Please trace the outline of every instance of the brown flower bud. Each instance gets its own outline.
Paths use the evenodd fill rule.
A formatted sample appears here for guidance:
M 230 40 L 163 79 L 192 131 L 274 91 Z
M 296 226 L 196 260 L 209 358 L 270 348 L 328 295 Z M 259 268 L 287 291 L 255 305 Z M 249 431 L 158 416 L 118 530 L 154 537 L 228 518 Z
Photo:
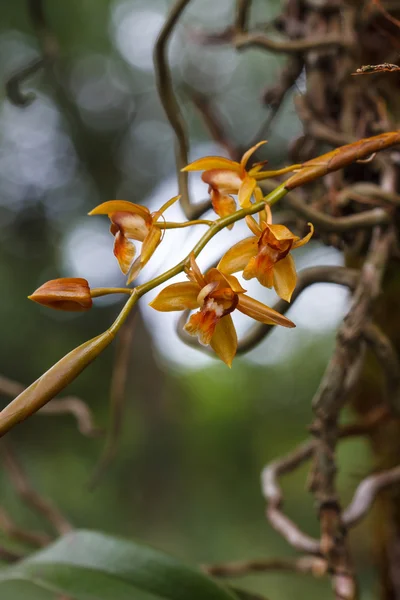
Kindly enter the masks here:
M 53 309 L 68 311 L 88 311 L 92 306 L 92 300 L 88 282 L 82 278 L 59 278 L 61 279 L 50 280 L 41 286 L 31 295 L 27 297 L 33 301 Z

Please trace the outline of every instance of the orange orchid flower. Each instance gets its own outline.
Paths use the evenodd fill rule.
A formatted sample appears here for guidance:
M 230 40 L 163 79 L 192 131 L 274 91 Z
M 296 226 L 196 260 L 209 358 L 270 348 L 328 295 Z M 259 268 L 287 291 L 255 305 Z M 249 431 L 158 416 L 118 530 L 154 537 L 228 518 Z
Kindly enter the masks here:
M 256 320 L 269 325 L 278 324 L 287 327 L 295 327 L 294 323 L 273 309 L 244 294 L 245 291 L 234 276 L 221 273 L 218 269 L 212 268 L 204 276 L 200 271 L 192 254 L 190 263 L 191 267 L 186 271 L 190 282 L 184 282 L 172 284 L 163 289 L 149 305 L 153 308 L 161 312 L 201 309 L 190 317 L 184 329 L 190 334 L 196 336 L 203 345 L 210 345 L 219 357 L 230 367 L 237 350 L 237 337 L 231 314 L 236 309 Z
M 289 252 L 307 243 L 313 234 L 314 230 L 313 224 L 309 223 L 311 232 L 301 239 L 292 233 L 285 225 L 271 224 L 271 213 L 268 209 L 268 217 L 266 212 L 262 211 L 259 216 L 260 224 L 258 224 L 252 216 L 246 216 L 246 223 L 254 235 L 239 242 L 227 251 L 218 264 L 218 269 L 225 274 L 231 274 L 243 270 L 243 278 L 248 279 L 256 277 L 262 285 L 269 288 L 274 287 L 278 295 L 289 302 L 296 285 L 297 277 L 294 260 Z
M 32 295 L 28 296 L 30 300 L 50 308 L 67 311 L 72 311 L 76 312 L 89 310 L 92 306 L 92 299 L 88 281 L 82 278 L 58 278 L 60 279 L 51 280 L 39 287 Z
M 167 208 L 173 204 L 180 196 L 176 196 L 163 205 L 158 212 L 151 213 L 147 207 L 122 200 L 115 200 L 104 202 L 87 214 L 92 215 L 106 214 L 111 222 L 110 231 L 115 236 L 114 247 L 114 254 L 118 261 L 121 270 L 124 274 L 128 274 L 128 285 L 133 281 L 152 256 L 162 239 L 162 230 L 155 225 L 159 218 Z M 130 240 L 142 242 L 141 254 L 134 260 L 136 252 L 135 246 Z
M 267 142 L 261 141 L 245 152 L 242 157 L 240 163 L 223 157 L 213 156 L 202 158 L 191 163 L 181 170 L 184 171 L 200 171 L 204 170 L 202 177 L 203 181 L 209 185 L 209 191 L 214 211 L 221 217 L 231 214 L 236 211 L 236 203 L 230 194 L 237 194 L 240 206 L 244 208 L 250 205 L 251 196 L 255 194 L 259 200 L 262 198 L 262 191 L 257 185 L 257 181 L 255 175 L 262 168 L 262 164 L 258 164 L 251 169 L 247 171 L 246 166 L 251 155 L 262 145 Z

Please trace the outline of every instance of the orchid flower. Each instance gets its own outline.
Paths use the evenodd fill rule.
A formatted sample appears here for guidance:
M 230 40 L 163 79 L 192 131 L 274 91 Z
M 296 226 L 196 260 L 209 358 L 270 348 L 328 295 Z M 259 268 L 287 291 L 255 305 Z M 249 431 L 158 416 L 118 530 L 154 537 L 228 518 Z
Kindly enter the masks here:
M 210 346 L 221 359 L 230 367 L 237 350 L 237 337 L 231 314 L 236 309 L 254 319 L 260 322 L 270 325 L 278 324 L 287 327 L 295 327 L 294 323 L 276 311 L 256 300 L 245 295 L 245 291 L 234 276 L 224 274 L 216 268 L 212 268 L 203 275 L 196 263 L 193 254 L 190 260 L 190 268 L 186 271 L 189 281 L 172 284 L 163 289 L 149 305 L 153 308 L 162 312 L 200 309 L 190 317 L 184 329 L 191 335 L 197 336 L 201 344 Z
M 246 170 L 247 163 L 252 154 L 262 145 L 267 142 L 261 141 L 244 153 L 240 163 L 223 157 L 213 156 L 202 158 L 191 163 L 181 170 L 184 171 L 205 171 L 202 175 L 202 180 L 209 185 L 209 191 L 214 211 L 222 218 L 236 211 L 236 203 L 230 194 L 237 194 L 239 203 L 242 208 L 250 206 L 251 195 L 255 194 L 259 200 L 262 196 L 261 190 L 257 185 L 257 181 L 255 175 L 260 169 L 262 165 L 258 164 L 249 170 Z
M 246 223 L 254 235 L 239 242 L 227 251 L 218 264 L 218 269 L 225 274 L 231 274 L 236 272 L 243 271 L 243 277 L 248 280 L 255 277 L 264 286 L 268 288 L 274 287 L 276 292 L 283 299 L 289 302 L 295 288 L 297 279 L 295 264 L 290 251 L 307 243 L 313 234 L 314 230 L 313 225 L 309 222 L 310 232 L 302 239 L 295 235 L 285 226 L 271 223 L 271 213 L 262 211 L 259 216 L 259 225 L 252 216 L 246 216 Z
M 163 205 L 158 211 L 151 213 L 147 207 L 122 200 L 114 200 L 105 202 L 94 208 L 88 215 L 106 214 L 111 222 L 110 231 L 115 236 L 114 247 L 114 254 L 118 261 L 121 270 L 128 278 L 127 284 L 131 283 L 150 259 L 162 239 L 162 230 L 155 225 L 166 209 L 179 199 L 178 195 Z M 130 240 L 142 242 L 141 254 L 134 260 L 136 253 L 135 245 Z

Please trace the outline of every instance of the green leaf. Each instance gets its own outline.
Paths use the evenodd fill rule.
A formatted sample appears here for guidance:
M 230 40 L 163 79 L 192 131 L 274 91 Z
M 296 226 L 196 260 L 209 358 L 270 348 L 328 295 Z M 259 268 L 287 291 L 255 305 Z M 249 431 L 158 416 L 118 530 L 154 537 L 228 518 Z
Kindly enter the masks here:
M 15 581 L 29 582 L 43 589 L 72 596 L 78 600 L 136 600 L 139 593 L 151 594 L 152 598 L 167 600 L 238 600 L 236 595 L 197 570 L 181 563 L 177 560 L 154 549 L 131 542 L 90 531 L 76 531 L 61 538 L 53 544 L 14 565 L 0 570 L 0 598 L 3 584 Z

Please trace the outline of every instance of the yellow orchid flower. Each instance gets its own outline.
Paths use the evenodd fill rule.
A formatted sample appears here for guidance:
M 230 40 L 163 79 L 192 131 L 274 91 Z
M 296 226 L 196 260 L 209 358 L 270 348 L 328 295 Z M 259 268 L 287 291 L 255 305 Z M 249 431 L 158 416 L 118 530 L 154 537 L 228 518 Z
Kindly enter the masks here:
M 190 263 L 192 267 L 186 272 L 190 281 L 172 284 L 163 289 L 150 304 L 152 308 L 162 312 L 200 309 L 190 317 L 184 329 L 191 335 L 198 336 L 200 343 L 210 346 L 223 361 L 230 367 L 237 350 L 237 337 L 231 314 L 236 309 L 256 320 L 269 325 L 277 324 L 287 327 L 295 327 L 294 323 L 273 309 L 244 294 L 245 291 L 234 276 L 221 273 L 218 269 L 213 268 L 203 275 L 200 271 L 192 254 Z
M 76 312 L 89 310 L 92 306 L 92 299 L 89 285 L 86 279 L 80 278 L 58 278 L 60 279 L 51 280 L 45 283 L 36 290 L 33 294 L 27 297 L 32 301 L 53 309 Z
M 105 201 L 87 214 L 91 215 L 107 214 L 111 222 L 110 231 L 115 236 L 114 247 L 114 254 L 118 261 L 121 270 L 124 274 L 128 274 L 128 285 L 133 281 L 152 256 L 162 239 L 162 231 L 155 224 L 166 209 L 179 199 L 179 196 L 175 196 L 161 207 L 158 211 L 151 213 L 147 207 L 122 200 Z M 130 240 L 142 242 L 141 254 L 134 260 L 136 252 L 135 246 Z
M 312 224 L 308 222 L 311 232 L 301 239 L 295 235 L 284 225 L 272 225 L 270 215 L 263 211 L 260 215 L 260 225 L 250 216 L 246 216 L 246 222 L 254 235 L 239 242 L 227 251 L 218 264 L 218 269 L 225 274 L 231 274 L 242 270 L 244 279 L 257 278 L 261 285 L 269 288 L 274 287 L 276 292 L 283 299 L 289 302 L 295 288 L 297 279 L 295 264 L 290 251 L 307 243 L 313 234 L 314 228 Z
M 262 199 L 262 191 L 257 185 L 255 175 L 261 168 L 261 162 L 248 171 L 246 169 L 247 163 L 252 154 L 262 145 L 267 141 L 261 141 L 244 153 L 240 163 L 223 157 L 213 156 L 202 158 L 191 163 L 181 170 L 184 171 L 205 171 L 202 175 L 203 181 L 209 185 L 209 191 L 214 211 L 221 217 L 231 214 L 236 211 L 236 203 L 230 194 L 237 194 L 239 203 L 242 208 L 249 207 L 251 198 L 254 193 L 258 199 Z

